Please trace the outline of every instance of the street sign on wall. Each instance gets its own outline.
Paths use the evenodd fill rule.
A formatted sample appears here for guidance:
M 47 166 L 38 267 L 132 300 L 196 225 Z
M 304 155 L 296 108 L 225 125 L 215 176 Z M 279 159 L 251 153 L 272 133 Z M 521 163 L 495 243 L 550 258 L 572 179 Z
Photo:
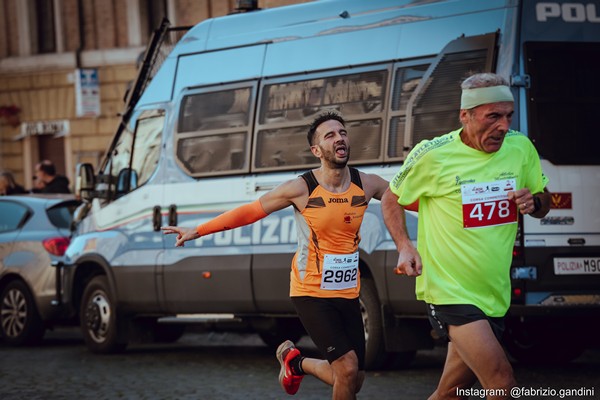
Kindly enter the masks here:
M 47 121 L 41 121 L 23 122 L 21 125 L 21 133 L 13 140 L 19 140 L 29 136 L 42 135 L 52 135 L 56 137 L 68 136 L 70 132 L 70 127 L 69 120 L 49 120 Z
M 101 109 L 100 102 L 100 91 L 98 73 L 98 69 L 76 69 L 75 74 L 76 110 L 77 117 L 96 117 L 100 116 Z

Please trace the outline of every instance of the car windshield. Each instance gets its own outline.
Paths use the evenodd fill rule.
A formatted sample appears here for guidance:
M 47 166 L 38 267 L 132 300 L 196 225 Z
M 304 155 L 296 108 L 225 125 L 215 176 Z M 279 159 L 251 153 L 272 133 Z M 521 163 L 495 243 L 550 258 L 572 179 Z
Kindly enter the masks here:
M 69 229 L 73 218 L 73 214 L 79 203 L 73 202 L 69 202 L 67 203 L 61 203 L 47 210 L 47 214 L 49 219 L 52 224 L 58 228 L 62 228 Z

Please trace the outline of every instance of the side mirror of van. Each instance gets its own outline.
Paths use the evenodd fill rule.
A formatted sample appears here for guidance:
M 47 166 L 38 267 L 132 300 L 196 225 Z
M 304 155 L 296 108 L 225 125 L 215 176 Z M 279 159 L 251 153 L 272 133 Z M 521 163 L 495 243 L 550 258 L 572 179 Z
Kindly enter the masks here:
M 138 176 L 137 172 L 133 169 L 129 168 L 123 168 L 119 173 L 117 178 L 116 191 L 116 196 L 117 198 L 127 193 L 136 188 L 137 188 Z
M 84 201 L 92 201 L 95 185 L 94 171 L 92 165 L 88 163 L 82 163 L 77 165 L 76 169 L 76 173 L 75 192 L 76 197 Z

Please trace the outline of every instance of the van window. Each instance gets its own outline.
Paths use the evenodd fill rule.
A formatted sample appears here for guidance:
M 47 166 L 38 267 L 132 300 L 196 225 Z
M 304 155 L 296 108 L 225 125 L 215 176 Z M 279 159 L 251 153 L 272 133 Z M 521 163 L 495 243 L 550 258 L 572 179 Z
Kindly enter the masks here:
M 178 132 L 192 132 L 240 127 L 248 125 L 249 119 L 250 93 L 252 88 L 241 88 L 231 90 L 203 93 L 183 97 Z
M 239 87 L 225 90 L 211 91 L 187 95 L 182 99 L 176 138 L 176 149 L 177 159 L 185 170 L 192 176 L 218 175 L 228 173 L 241 172 L 247 169 L 249 149 L 249 140 L 251 125 L 251 112 L 253 87 Z
M 404 158 L 404 151 L 409 151 L 410 147 L 406 146 L 405 141 L 405 134 L 406 112 L 408 103 L 428 68 L 430 64 L 420 64 L 418 65 L 401 67 L 396 70 L 393 88 L 391 98 L 391 118 L 389 130 L 388 152 L 387 155 L 390 158 Z
M 113 182 L 112 197 L 116 198 L 135 189 L 147 181 L 155 170 L 157 166 L 160 153 L 160 146 L 164 124 L 165 116 L 164 110 L 146 110 L 133 117 L 122 131 L 112 149 L 110 155 L 101 172 L 106 178 L 107 182 Z M 131 128 L 135 127 L 135 131 Z
M 163 110 L 155 110 L 151 111 L 147 111 L 141 114 L 138 120 L 135 135 L 135 142 L 132 163 L 132 168 L 137 174 L 137 186 L 140 186 L 147 182 L 156 169 L 160 154 L 160 147 L 165 118 L 165 114 Z
M 177 151 L 178 158 L 181 160 L 186 169 L 194 174 L 202 173 L 223 172 L 238 170 L 242 169 L 245 161 L 246 133 L 226 133 L 215 135 L 205 135 L 187 138 L 178 142 Z
M 410 135 L 405 141 L 409 149 L 423 140 L 428 140 L 447 133 L 460 127 L 459 117 L 461 89 L 460 84 L 468 73 L 487 72 L 493 71 L 497 36 L 496 32 L 469 37 L 460 37 L 448 43 L 437 56 L 421 79 L 414 93 L 409 99 L 406 112 L 405 135 Z
M 439 62 L 424 79 L 422 90 L 415 99 L 412 110 L 412 139 L 410 143 L 411 148 L 423 140 L 428 140 L 452 131 L 460 127 L 459 116 L 461 91 L 460 84 L 465 77 L 465 71 L 480 72 L 489 71 L 489 49 L 477 49 L 468 52 L 442 55 Z
M 110 153 L 109 161 L 104 170 L 103 173 L 109 176 L 115 181 L 120 172 L 129 167 L 131 161 L 132 149 L 134 138 L 133 131 L 128 123 L 119 136 L 115 144 Z
M 332 75 L 315 79 L 289 80 L 265 85 L 262 92 L 259 125 L 256 136 L 256 148 L 253 169 L 257 171 L 263 170 L 304 168 L 319 164 L 317 160 L 309 150 L 306 136 L 308 125 L 321 112 L 327 109 L 337 110 L 345 117 L 348 129 L 351 133 L 352 163 L 375 162 L 382 159 L 382 123 L 385 104 L 388 69 L 371 70 L 343 75 Z
M 531 76 L 531 86 L 527 92 L 527 105 L 529 114 L 528 125 L 529 136 L 535 144 L 541 156 L 558 165 L 597 165 L 599 160 L 600 137 L 597 126 L 597 115 L 600 108 L 600 77 L 597 70 L 600 65 L 600 43 L 566 42 L 528 42 L 524 45 L 526 64 L 526 72 Z

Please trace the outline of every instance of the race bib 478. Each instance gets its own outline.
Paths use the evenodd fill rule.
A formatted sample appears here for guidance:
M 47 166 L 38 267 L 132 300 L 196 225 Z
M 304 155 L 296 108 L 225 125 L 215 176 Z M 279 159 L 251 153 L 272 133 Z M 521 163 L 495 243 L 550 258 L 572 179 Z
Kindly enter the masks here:
M 482 183 L 466 184 L 461 186 L 463 221 L 463 225 L 466 229 L 516 223 L 518 214 L 516 204 L 508 198 L 507 192 L 516 190 L 516 179 L 507 179 L 492 182 Z

